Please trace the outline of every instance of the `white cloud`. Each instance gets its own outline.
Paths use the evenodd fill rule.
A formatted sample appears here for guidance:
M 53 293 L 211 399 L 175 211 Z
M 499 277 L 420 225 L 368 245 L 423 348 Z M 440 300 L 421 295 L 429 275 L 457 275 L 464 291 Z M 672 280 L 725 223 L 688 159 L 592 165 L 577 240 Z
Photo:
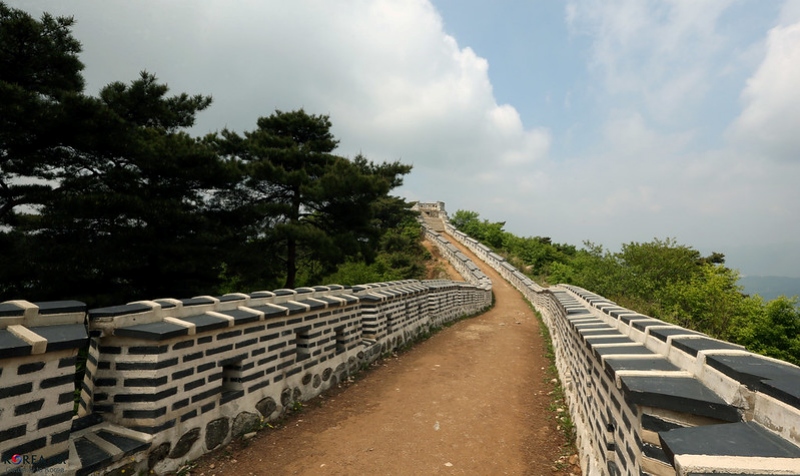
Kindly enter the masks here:
M 360 151 L 373 160 L 401 160 L 422 168 L 458 168 L 463 172 L 472 173 L 489 161 L 499 168 L 532 163 L 545 157 L 551 145 L 548 129 L 525 127 L 513 106 L 496 102 L 488 75 L 489 63 L 468 47 L 462 47 L 444 31 L 442 19 L 428 0 L 346 0 L 331 3 L 312 0 L 238 2 L 234 9 L 228 1 L 217 0 L 160 2 L 155 0 L 94 2 L 78 1 L 65 3 L 39 0 L 19 6 L 75 15 L 77 36 L 84 44 L 90 93 L 113 80 L 133 80 L 140 69 L 149 69 L 174 90 L 214 95 L 214 105 L 200 116 L 196 130 L 199 134 L 227 127 L 240 131 L 254 129 L 257 118 L 278 109 L 291 110 L 303 107 L 309 113 L 329 114 L 340 142 L 339 153 L 352 156 Z
M 689 143 L 692 137 L 690 132 L 674 133 L 665 133 L 654 129 L 647 124 L 641 113 L 634 111 L 612 110 L 603 125 L 603 132 L 607 147 L 624 157 L 630 157 L 637 161 L 651 163 L 653 158 L 663 159 L 681 153 Z
M 797 131 L 797 126 L 800 122 L 800 41 L 800 22 L 782 26 L 777 26 L 770 31 L 767 40 L 767 50 L 763 61 L 750 79 L 742 93 L 743 111 L 728 131 L 729 137 L 734 144 L 743 144 L 768 157 L 776 159 L 796 160 L 800 159 L 800 135 Z
M 14 7 L 76 16 L 76 34 L 84 44 L 90 93 L 111 81 L 134 79 L 142 68 L 155 73 L 176 92 L 213 94 L 215 104 L 199 117 L 198 134 L 226 127 L 241 131 L 254 128 L 258 116 L 303 107 L 309 113 L 330 114 L 342 154 L 353 155 L 360 151 L 373 160 L 398 160 L 415 165 L 401 192 L 409 199 L 445 200 L 449 210 L 470 209 L 493 221 L 507 221 L 507 229 L 519 234 L 551 236 L 555 240 L 577 244 L 586 238 L 613 247 L 623 242 L 673 236 L 685 243 L 725 252 L 725 244 L 765 244 L 800 236 L 795 204 L 800 203 L 800 162 L 765 160 L 759 150 L 799 151 L 786 127 L 800 123 L 798 95 L 790 86 L 799 83 L 795 25 L 800 21 L 800 2 L 786 2 L 774 31 L 764 42 L 739 34 L 726 14 L 742 14 L 728 0 L 711 2 L 636 0 L 568 0 L 565 13 L 570 31 L 582 41 L 553 37 L 572 48 L 590 44 L 588 51 L 568 51 L 576 58 L 588 58 L 588 77 L 568 78 L 569 92 L 551 101 L 562 104 L 572 122 L 554 130 L 523 123 L 514 105 L 497 103 L 489 75 L 490 62 L 448 34 L 439 15 L 428 0 L 242 0 L 233 8 L 224 0 L 122 1 L 9 0 Z M 706 122 L 741 91 L 741 80 L 752 74 L 742 99 L 744 108 L 727 144 L 707 135 Z M 732 122 L 732 113 L 725 111 L 712 118 L 720 130 Z M 722 77 L 730 79 L 728 96 L 717 96 Z M 577 156 L 558 156 L 562 150 L 579 151 Z M 544 64 L 540 74 L 557 74 Z M 535 98 L 548 91 L 525 91 Z
M 596 95 L 601 110 L 600 135 L 590 150 L 590 155 L 559 165 L 556 189 L 573 189 L 573 204 L 564 204 L 561 215 L 576 225 L 583 223 L 590 239 L 614 244 L 622 233 L 629 240 L 647 240 L 655 236 L 676 236 L 682 241 L 696 246 L 721 247 L 736 243 L 765 244 L 800 233 L 800 222 L 789 218 L 800 201 L 800 189 L 791 185 L 800 172 L 795 164 L 774 165 L 762 159 L 767 145 L 798 155 L 800 135 L 788 133 L 790 128 L 800 122 L 800 90 L 791 87 L 800 83 L 800 42 L 788 19 L 797 20 L 800 9 L 786 6 L 781 13 L 783 25 L 772 31 L 766 44 L 745 42 L 723 27 L 722 16 L 733 2 L 664 2 L 629 0 L 598 2 L 575 0 L 568 3 L 565 15 L 573 35 L 587 36 L 591 42 L 589 72 L 602 79 Z M 731 144 L 701 135 L 709 130 L 696 118 L 711 116 L 703 108 L 715 93 L 722 76 L 759 63 L 751 59 L 766 51 L 766 57 L 742 94 L 747 105 L 732 134 Z M 739 146 L 742 139 L 755 146 L 748 150 Z M 772 143 L 764 139 L 768 133 L 777 134 Z M 701 146 L 702 142 L 719 143 L 715 147 Z M 726 98 L 714 98 L 712 104 L 721 104 Z
M 714 59 L 725 43 L 724 37 L 716 32 L 718 19 L 731 3 L 730 1 L 700 2 L 621 0 L 598 2 L 587 0 L 571 0 L 566 7 L 566 20 L 573 34 L 590 36 L 592 40 L 590 67 L 603 78 L 605 91 L 614 96 L 629 97 L 632 104 L 644 104 L 647 115 L 661 122 L 676 124 L 683 120 L 692 110 L 691 106 L 710 89 L 714 73 Z

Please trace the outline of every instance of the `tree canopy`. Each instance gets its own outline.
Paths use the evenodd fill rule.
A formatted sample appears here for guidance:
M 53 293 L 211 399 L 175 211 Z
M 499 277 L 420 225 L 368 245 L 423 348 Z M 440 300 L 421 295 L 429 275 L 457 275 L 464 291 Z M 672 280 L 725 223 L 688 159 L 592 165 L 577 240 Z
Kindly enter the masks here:
M 83 65 L 78 58 L 80 43 L 72 37 L 70 29 L 74 22 L 72 18 L 44 15 L 40 21 L 20 10 L 10 8 L 0 2 L 0 225 L 13 225 L 21 208 L 38 206 L 48 199 L 52 186 L 46 182 L 54 178 L 67 152 L 63 147 L 70 136 L 64 132 L 70 115 L 65 104 L 83 91 L 84 82 L 81 73 Z
M 478 213 L 458 210 L 450 222 L 462 231 L 492 247 L 539 282 L 574 284 L 604 296 L 627 308 L 726 340 L 744 345 L 752 351 L 800 364 L 800 309 L 796 298 L 781 297 L 766 304 L 759 296 L 747 296 L 738 282 L 740 272 L 725 266 L 725 256 L 717 251 L 705 257 L 698 251 L 671 238 L 623 244 L 619 252 L 614 253 L 595 243 L 585 242 L 582 250 L 570 245 L 554 243 L 547 237 L 518 237 L 502 229 L 504 224 L 480 220 Z
M 0 276 L 0 299 L 81 299 L 92 305 L 109 305 L 134 300 L 308 284 L 336 274 L 340 266 L 353 262 L 371 266 L 391 252 L 392 226 L 405 227 L 410 205 L 389 194 L 412 168 L 399 162 L 375 164 L 360 155 L 352 160 L 333 154 L 338 142 L 332 133 L 329 116 L 308 114 L 304 110 L 280 111 L 259 119 L 254 130 L 240 134 L 226 130 L 204 137 L 192 137 L 188 131 L 198 115 L 211 106 L 211 96 L 173 92 L 148 71 L 129 82 L 112 82 L 94 96 L 84 94 L 80 44 L 72 35 L 73 19 L 43 15 L 40 20 L 0 2 Z M 403 253 L 418 254 L 418 243 L 404 243 Z M 419 274 L 419 266 L 411 266 L 403 272 Z
M 246 215 L 255 217 L 255 225 L 250 231 L 252 240 L 266 241 L 274 248 L 280 247 L 285 268 L 285 287 L 295 287 L 299 262 L 313 262 L 321 266 L 320 273 L 329 272 L 347 256 L 359 254 L 369 257 L 377 247 L 378 230 L 373 223 L 373 204 L 402 183 L 402 176 L 410 172 L 412 167 L 396 163 L 376 165 L 359 156 L 352 161 L 332 154 L 338 142 L 330 132 L 331 124 L 328 116 L 308 114 L 301 109 L 293 112 L 276 111 L 272 115 L 258 119 L 256 129 L 241 135 L 226 130 L 214 141 L 230 161 L 237 163 L 242 173 L 239 184 L 230 198 Z

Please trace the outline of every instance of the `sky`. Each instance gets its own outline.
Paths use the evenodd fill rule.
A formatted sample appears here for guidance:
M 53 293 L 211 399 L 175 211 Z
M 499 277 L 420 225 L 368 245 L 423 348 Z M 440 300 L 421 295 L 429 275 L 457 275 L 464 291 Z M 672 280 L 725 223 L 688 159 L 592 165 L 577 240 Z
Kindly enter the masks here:
M 254 129 L 258 117 L 303 108 L 307 113 L 329 115 L 340 143 L 336 153 L 350 158 L 359 153 L 376 162 L 399 160 L 414 166 L 397 194 L 410 200 L 445 201 L 448 212 L 471 209 L 490 221 L 505 221 L 505 229 L 521 236 L 547 236 L 558 242 L 580 245 L 586 240 L 617 250 L 621 244 L 671 237 L 702 252 L 723 252 L 729 265 L 748 275 L 800 276 L 800 1 L 497 0 L 241 0 L 233 3 L 225 0 L 11 0 L 6 3 L 39 17 L 44 12 L 75 17 L 74 36 L 82 42 L 87 94 L 96 94 L 109 82 L 134 80 L 143 69 L 154 74 L 175 93 L 211 94 L 214 104 L 199 116 L 192 133 L 200 136 L 226 128 L 240 132 Z

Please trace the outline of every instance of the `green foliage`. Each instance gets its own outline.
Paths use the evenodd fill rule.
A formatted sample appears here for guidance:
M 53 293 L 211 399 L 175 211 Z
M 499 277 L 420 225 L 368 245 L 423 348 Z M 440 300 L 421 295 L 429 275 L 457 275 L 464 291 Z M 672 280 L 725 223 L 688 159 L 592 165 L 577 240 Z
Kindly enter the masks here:
M 106 305 L 142 296 L 191 295 L 211 288 L 217 283 L 218 267 L 209 251 L 219 245 L 225 234 L 215 232 L 216 222 L 207 207 L 206 199 L 215 188 L 225 186 L 226 173 L 223 163 L 212 150 L 178 129 L 193 123 L 193 115 L 210 105 L 210 98 L 166 95 L 169 90 L 152 75 L 144 73 L 130 84 L 113 83 L 101 91 L 101 98 L 75 97 L 70 102 L 70 108 L 76 112 L 70 125 L 71 148 L 62 155 L 60 165 L 47 177 L 52 181 L 48 195 L 35 210 L 18 212 L 14 231 L 31 245 L 23 250 L 26 261 L 37 266 L 28 268 L 17 288 L 27 299 L 57 299 L 67 295 L 86 301 L 91 305 Z
M 662 240 L 656 239 L 648 243 L 638 243 L 634 242 L 623 244 L 620 252 L 615 255 L 621 267 L 627 271 L 619 276 L 624 280 L 621 292 L 629 296 L 642 296 L 653 295 L 657 291 L 673 283 L 689 281 L 701 271 L 699 264 L 700 256 L 699 252 L 686 246 L 680 245 L 673 239 Z
M 428 251 L 420 244 L 421 230 L 417 221 L 408 216 L 404 221 L 396 226 L 385 231 L 380 239 L 380 248 L 374 260 L 370 262 L 350 260 L 339 265 L 336 271 L 324 278 L 321 282 L 349 285 L 407 279 L 420 279 L 424 277 L 425 263 L 430 257 Z
M 405 222 L 413 216 L 406 201 L 388 195 L 412 168 L 399 162 L 376 164 L 359 155 L 353 161 L 331 154 L 337 145 L 328 116 L 279 111 L 258 120 L 256 129 L 241 135 L 228 131 L 198 139 L 185 131 L 211 103 L 209 95 L 170 94 L 168 87 L 147 71 L 131 82 L 112 82 L 95 97 L 84 95 L 79 43 L 72 35 L 73 19 L 43 15 L 39 21 L 0 2 L 0 263 L 0 299 L 80 299 L 95 307 L 148 298 L 195 295 L 318 283 L 342 264 L 369 268 L 382 278 L 420 275 L 422 252 Z
M 503 229 L 505 222 L 490 222 L 487 220 L 480 221 L 478 213 L 459 210 L 452 216 L 451 223 L 458 229 L 493 248 L 498 249 L 502 247 L 505 234 Z
M 280 250 L 279 256 L 284 265 L 285 287 L 293 287 L 302 281 L 316 280 L 348 260 L 372 259 L 378 246 L 383 224 L 377 215 L 392 204 L 398 212 L 404 203 L 392 202 L 387 194 L 402 183 L 402 176 L 410 172 L 412 167 L 398 163 L 373 164 L 360 155 L 352 161 L 331 154 L 337 143 L 330 131 L 331 123 L 328 116 L 309 115 L 302 110 L 291 112 L 277 111 L 270 116 L 258 119 L 258 128 L 241 136 L 225 129 L 220 136 L 207 138 L 240 173 L 237 185 L 223 196 L 223 203 L 241 216 L 251 217 L 251 224 L 244 229 L 248 243 L 263 243 L 273 250 Z M 298 276 L 298 266 L 305 265 L 304 276 Z
M 621 287 L 619 278 L 621 267 L 616 257 L 599 245 L 585 240 L 583 249 L 577 251 L 569 262 L 562 263 L 559 269 L 559 278 L 563 277 L 567 280 L 556 279 L 556 276 L 551 276 L 547 282 L 576 284 L 604 295 L 613 295 L 618 294 Z
M 734 322 L 743 320 L 747 313 L 750 304 L 742 293 L 742 288 L 737 285 L 739 272 L 719 264 L 713 265 L 703 262 L 699 267 L 699 272 L 681 280 L 675 279 L 661 289 L 658 294 L 663 312 L 663 316 L 659 316 L 683 326 L 692 328 L 726 340 L 733 338 Z
M 476 212 L 458 211 L 451 221 L 460 230 L 493 247 L 519 268 L 541 282 L 574 284 L 604 296 L 635 311 L 705 333 L 713 337 L 739 343 L 753 351 L 795 363 L 800 363 L 800 310 L 797 299 L 780 298 L 765 304 L 759 296 L 746 296 L 739 284 L 739 272 L 726 267 L 724 254 L 716 252 L 704 257 L 696 250 L 671 238 L 642 243 L 634 242 L 624 244 L 619 252 L 613 253 L 588 240 L 580 251 L 569 245 L 552 244 L 548 238 L 520 238 L 502 230 L 502 223 L 482 222 Z M 498 224 L 502 234 L 501 247 L 489 242 Z
M 515 264 L 521 264 L 520 268 L 529 274 L 543 280 L 550 274 L 550 267 L 555 263 L 566 263 L 576 252 L 575 246 L 553 243 L 549 237 L 518 237 L 504 230 L 505 222 L 491 222 L 487 220 L 480 220 L 477 212 L 459 210 L 453 214 L 450 221 L 456 228 L 501 253 L 508 254 L 511 261 L 518 260 Z
M 759 304 L 752 306 L 751 313 L 744 317 L 739 319 L 733 333 L 735 341 L 756 352 L 800 365 L 800 309 L 797 297 L 789 298 L 782 296 L 763 305 L 759 297 L 749 298 Z
M 377 282 L 388 281 L 395 279 L 395 275 L 389 274 L 387 275 L 385 267 L 378 263 L 367 264 L 366 262 L 349 261 L 339 265 L 336 272 L 324 278 L 323 282 L 330 284 L 352 285 Z
M 84 83 L 81 73 L 83 65 L 79 60 L 80 44 L 72 35 L 70 29 L 74 21 L 66 17 L 53 17 L 45 13 L 39 21 L 20 10 L 7 7 L 4 3 L 0 3 L 0 225 L 14 226 L 19 222 L 18 212 L 25 207 L 38 206 L 50 198 L 52 185 L 45 181 L 53 178 L 68 151 L 63 147 L 69 144 L 70 137 L 65 130 L 71 119 L 66 101 L 82 92 Z

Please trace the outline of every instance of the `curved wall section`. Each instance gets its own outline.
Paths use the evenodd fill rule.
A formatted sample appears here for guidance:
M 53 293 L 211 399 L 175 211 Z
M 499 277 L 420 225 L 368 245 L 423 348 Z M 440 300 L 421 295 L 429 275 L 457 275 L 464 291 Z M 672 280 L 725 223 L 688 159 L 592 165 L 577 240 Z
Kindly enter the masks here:
M 34 470 L 75 474 L 174 472 L 184 463 L 249 432 L 342 381 L 382 355 L 447 322 L 485 309 L 491 302 L 491 286 L 443 280 L 408 280 L 348 287 L 338 285 L 139 302 L 87 311 L 80 302 L 34 303 L 23 301 L 0 303 L 0 449 L 3 461 L 0 473 Z M 77 417 L 72 418 L 76 355 L 88 342 L 89 348 Z
M 751 353 L 738 346 L 628 310 L 603 297 L 578 287 L 565 285 L 542 288 L 489 248 L 454 228 L 448 221 L 442 204 L 438 213 L 434 211 L 442 202 L 421 205 L 430 217 L 435 216 L 442 221 L 441 227 L 499 273 L 531 302 L 541 314 L 550 331 L 558 369 L 576 428 L 584 474 L 632 475 L 767 474 L 800 474 L 800 367 Z

